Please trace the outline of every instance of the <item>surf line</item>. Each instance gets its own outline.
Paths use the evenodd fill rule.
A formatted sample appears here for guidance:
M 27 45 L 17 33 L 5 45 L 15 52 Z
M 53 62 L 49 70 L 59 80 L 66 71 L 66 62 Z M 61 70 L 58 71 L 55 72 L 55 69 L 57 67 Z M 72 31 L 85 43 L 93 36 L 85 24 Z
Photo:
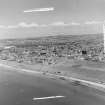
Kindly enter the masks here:
M 34 102 L 36 100 L 40 100 L 49 99 L 60 98 L 64 98 L 66 96 L 51 96 L 49 97 L 43 97 L 37 98 L 33 98 Z

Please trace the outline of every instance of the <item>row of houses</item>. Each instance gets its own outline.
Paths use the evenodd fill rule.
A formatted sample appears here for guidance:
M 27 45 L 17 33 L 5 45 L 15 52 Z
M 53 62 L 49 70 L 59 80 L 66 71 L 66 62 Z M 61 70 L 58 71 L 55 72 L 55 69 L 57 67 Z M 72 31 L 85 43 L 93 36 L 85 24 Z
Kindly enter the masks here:
M 83 48 L 79 46 L 79 47 L 71 45 L 69 46 L 70 45 L 65 45 L 61 44 L 63 45 L 57 45 L 59 46 L 55 45 L 53 47 L 53 45 L 49 47 L 50 46 L 41 46 L 35 47 L 31 46 L 27 48 L 27 47 L 25 48 L 13 46 L 7 46 L 1 49 L 3 50 L 0 50 L 0 59 L 5 60 L 16 61 L 22 63 L 20 62 L 35 63 L 40 63 L 44 64 L 42 63 L 52 64 L 56 63 L 57 60 L 63 57 L 69 59 L 84 59 L 88 60 L 88 59 L 92 60 L 96 59 L 100 61 L 100 60 L 104 59 L 103 54 L 102 56 L 103 52 L 102 54 L 103 50 L 103 47 L 96 46 L 95 48 L 95 46 L 91 47 L 88 47 L 84 49 Z

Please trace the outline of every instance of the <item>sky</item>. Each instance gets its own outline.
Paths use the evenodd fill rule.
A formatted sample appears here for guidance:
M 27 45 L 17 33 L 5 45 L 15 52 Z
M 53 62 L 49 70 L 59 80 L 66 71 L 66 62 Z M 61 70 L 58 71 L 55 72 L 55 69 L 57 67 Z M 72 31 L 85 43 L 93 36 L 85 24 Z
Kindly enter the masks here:
M 105 0 L 0 0 L 0 39 L 5 38 L 19 38 L 32 37 L 36 37 L 45 36 L 62 34 L 65 35 L 72 35 L 85 34 L 102 33 L 102 25 L 105 21 Z

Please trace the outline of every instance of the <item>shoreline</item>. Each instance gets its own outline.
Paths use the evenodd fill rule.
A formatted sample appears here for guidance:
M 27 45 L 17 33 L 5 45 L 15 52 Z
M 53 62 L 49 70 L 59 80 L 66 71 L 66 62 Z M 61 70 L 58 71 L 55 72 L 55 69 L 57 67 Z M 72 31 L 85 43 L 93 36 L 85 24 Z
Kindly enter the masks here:
M 1 68 L 2 67 L 4 67 L 8 68 L 18 70 L 15 72 L 24 72 L 34 74 L 32 73 L 36 74 L 40 74 L 48 77 L 49 78 L 54 78 L 63 80 L 71 82 L 77 83 L 77 85 L 83 85 L 94 88 L 95 89 L 99 89 L 97 90 L 104 91 L 105 93 L 105 85 L 104 85 L 100 83 L 89 81 L 81 79 L 70 77 L 56 74 L 50 73 L 44 71 L 40 71 L 34 70 L 34 71 L 30 69 L 25 69 L 17 67 L 17 68 L 10 65 L 5 65 L 7 64 L 0 63 Z M 13 71 L 15 70 L 11 70 Z

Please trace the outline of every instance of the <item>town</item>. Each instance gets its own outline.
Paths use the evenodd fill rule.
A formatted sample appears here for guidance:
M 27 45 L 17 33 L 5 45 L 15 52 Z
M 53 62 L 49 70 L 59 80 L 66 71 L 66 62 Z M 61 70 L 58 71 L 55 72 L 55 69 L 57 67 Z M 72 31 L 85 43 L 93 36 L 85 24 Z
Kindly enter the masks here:
M 57 41 L 57 39 L 56 37 L 54 41 L 52 36 L 52 38 L 48 38 L 51 40 L 46 39 L 45 37 L 44 41 L 42 37 L 40 41 L 38 41 L 31 39 L 25 39 L 21 41 L 14 40 L 8 42 L 13 44 L 10 44 L 3 46 L 0 47 L 0 59 L 2 60 L 15 61 L 19 63 L 37 64 L 44 64 L 49 65 L 59 63 L 60 59 L 62 58 L 70 60 L 70 59 L 81 60 L 89 60 L 95 62 L 105 62 L 104 51 L 103 41 L 101 42 L 98 41 L 97 44 L 95 39 L 95 45 L 94 42 L 92 39 L 86 40 L 79 39 L 73 40 L 67 40 L 66 36 L 65 35 L 66 41 L 64 40 Z M 62 39 L 62 36 L 58 36 L 61 37 Z M 74 36 L 72 37 L 77 37 L 75 36 Z M 15 41 L 15 45 L 14 42 Z

